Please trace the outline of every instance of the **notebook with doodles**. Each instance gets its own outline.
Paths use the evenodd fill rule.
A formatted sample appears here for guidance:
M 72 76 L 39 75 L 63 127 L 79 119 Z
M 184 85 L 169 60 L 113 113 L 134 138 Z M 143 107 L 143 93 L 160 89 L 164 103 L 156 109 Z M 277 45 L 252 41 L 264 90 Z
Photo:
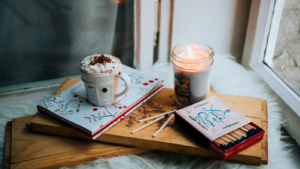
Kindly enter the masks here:
M 39 113 L 68 125 L 79 132 L 93 139 L 97 138 L 99 136 L 133 111 L 161 90 L 162 90 L 164 85 L 162 84 L 163 80 L 150 74 L 146 74 L 137 70 L 124 65 L 122 65 L 123 71 L 131 78 L 131 87 L 127 93 L 118 98 L 116 102 L 113 104 L 105 106 L 95 106 L 88 102 L 85 89 L 84 83 L 81 81 L 58 94 L 44 101 L 37 106 Z M 120 91 L 124 90 L 125 86 L 123 80 L 121 83 Z

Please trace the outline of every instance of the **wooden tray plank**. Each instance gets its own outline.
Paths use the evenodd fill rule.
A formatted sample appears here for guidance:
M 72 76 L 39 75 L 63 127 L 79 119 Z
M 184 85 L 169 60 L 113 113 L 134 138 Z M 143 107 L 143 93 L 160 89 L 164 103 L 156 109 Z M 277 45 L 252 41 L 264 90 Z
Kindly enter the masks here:
M 262 102 L 262 111 L 265 113 L 262 113 L 262 127 L 265 131 L 265 133 L 264 137 L 262 141 L 262 155 L 261 162 L 262 160 L 261 164 L 268 164 L 268 113 L 267 102 L 268 101 L 264 100 Z
M 142 149 L 141 148 L 137 148 L 133 151 L 132 149 L 127 149 L 121 148 L 123 149 L 116 149 L 115 151 L 111 151 L 107 152 L 96 149 L 79 150 L 55 155 L 33 159 L 28 161 L 24 161 L 20 163 L 15 163 L 11 165 L 11 168 L 16 169 L 22 169 L 29 168 L 27 169 L 36 168 L 52 168 L 69 167 L 73 167 L 80 164 L 84 164 L 90 162 L 99 158 L 99 157 L 104 158 L 106 158 L 118 156 L 132 154 L 136 154 L 143 153 Z M 98 155 L 101 154 L 101 156 Z
M 10 169 L 11 151 L 11 132 L 12 122 L 10 121 L 8 122 L 7 123 L 6 127 L 5 142 L 5 152 L 4 156 L 5 160 L 4 161 L 4 165 L 5 169 Z
M 229 95 L 223 94 L 213 93 L 209 93 L 208 97 L 215 96 L 216 96 L 229 105 L 235 109 L 240 112 L 244 115 L 248 117 L 260 118 L 261 120 L 262 114 L 262 109 L 261 104 L 262 100 L 259 98 L 250 97 L 240 96 Z
M 34 115 L 13 119 L 12 125 L 11 162 L 11 168 L 44 168 L 73 167 L 80 164 L 89 162 L 96 159 L 100 157 L 104 158 L 130 154 L 138 154 L 144 152 L 151 151 L 148 149 L 131 147 L 90 141 L 89 140 L 75 139 L 32 132 L 25 127 L 26 122 L 31 121 Z M 6 141 L 9 143 L 9 140 Z
M 164 122 L 164 121 L 150 126 L 141 131 L 134 134 L 130 134 L 131 131 L 145 124 L 147 122 L 139 123 L 137 122 L 138 120 L 159 114 L 178 107 L 173 96 L 173 89 L 164 89 L 156 95 L 113 127 L 95 140 L 100 141 L 133 146 L 150 148 L 192 155 L 216 158 L 214 154 L 202 147 L 182 130 L 179 126 L 172 121 L 155 139 L 151 137 Z M 261 104 L 261 99 L 248 97 L 225 95 L 210 93 L 210 96 L 215 95 L 219 97 L 233 107 L 238 109 L 242 113 L 246 112 L 246 116 L 253 120 L 257 125 L 261 126 L 262 111 Z M 53 123 L 53 121 L 38 115 L 29 125 L 32 130 L 54 134 L 59 134 L 67 136 L 85 138 L 79 135 L 73 130 L 68 129 L 59 123 Z M 228 159 L 228 160 L 255 165 L 259 165 L 261 162 L 261 141 L 251 147 Z M 260 105 L 257 109 L 253 105 Z

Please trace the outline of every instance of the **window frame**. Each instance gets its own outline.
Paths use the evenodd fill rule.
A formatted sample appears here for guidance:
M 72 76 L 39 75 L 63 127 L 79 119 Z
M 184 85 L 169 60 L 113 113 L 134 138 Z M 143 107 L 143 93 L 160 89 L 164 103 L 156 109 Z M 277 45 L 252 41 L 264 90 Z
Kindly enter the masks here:
M 287 105 L 300 117 L 300 97 L 268 66 L 264 63 L 270 61 L 273 57 L 276 41 L 280 23 L 281 15 L 284 4 L 285 1 L 273 0 L 252 0 L 248 24 L 243 55 L 242 60 L 242 64 L 245 68 L 250 69 L 252 68 L 256 73 L 262 77 L 262 78 Z
M 173 34 L 172 33 L 173 29 L 173 25 L 174 5 L 174 0 L 160 0 L 160 16 L 159 31 L 159 44 L 158 61 L 161 62 L 170 62 L 171 49 L 172 43 L 172 38 Z
M 134 47 L 134 65 L 137 69 L 142 71 L 151 68 L 153 64 L 153 60 L 154 40 L 155 39 L 154 32 L 154 24 L 155 8 L 155 1 L 153 0 L 134 0 L 134 38 L 135 42 Z
M 138 70 L 145 70 L 152 67 L 154 63 L 154 45 L 157 45 L 158 49 L 158 55 L 157 62 L 170 62 L 170 56 L 172 41 L 173 20 L 174 0 L 135 0 L 135 55 L 135 59 L 134 64 Z M 159 30 L 159 34 L 158 45 L 153 42 L 157 39 L 155 29 Z M 156 21 L 154 17 L 158 17 L 160 21 L 154 22 Z M 157 3 L 159 7 L 157 9 L 154 3 Z

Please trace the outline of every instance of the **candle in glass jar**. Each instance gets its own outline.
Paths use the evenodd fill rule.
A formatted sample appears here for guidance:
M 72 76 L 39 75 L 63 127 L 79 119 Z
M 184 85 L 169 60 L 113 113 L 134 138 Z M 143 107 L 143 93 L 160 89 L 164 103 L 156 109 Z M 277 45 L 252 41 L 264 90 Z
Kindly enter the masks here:
M 212 49 L 208 46 L 204 44 L 200 43 L 192 42 L 194 43 L 186 43 L 178 45 L 172 50 L 172 59 L 174 74 L 174 82 L 175 98 L 177 102 L 180 106 L 185 107 L 205 99 L 209 91 L 210 85 L 210 73 L 211 67 L 213 63 L 213 56 L 214 54 Z

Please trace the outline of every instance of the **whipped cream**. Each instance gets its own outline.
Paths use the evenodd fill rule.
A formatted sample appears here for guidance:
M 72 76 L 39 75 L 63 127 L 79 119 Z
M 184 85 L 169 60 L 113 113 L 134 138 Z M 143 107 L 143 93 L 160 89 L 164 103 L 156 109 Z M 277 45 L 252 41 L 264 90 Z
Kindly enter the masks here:
M 86 72 L 93 73 L 109 73 L 117 69 L 118 69 L 120 61 L 119 58 L 113 56 L 108 54 L 93 54 L 95 55 L 91 55 L 84 58 L 80 65 L 81 69 Z M 100 58 L 101 61 L 97 60 Z M 107 59 L 108 58 L 110 59 Z

